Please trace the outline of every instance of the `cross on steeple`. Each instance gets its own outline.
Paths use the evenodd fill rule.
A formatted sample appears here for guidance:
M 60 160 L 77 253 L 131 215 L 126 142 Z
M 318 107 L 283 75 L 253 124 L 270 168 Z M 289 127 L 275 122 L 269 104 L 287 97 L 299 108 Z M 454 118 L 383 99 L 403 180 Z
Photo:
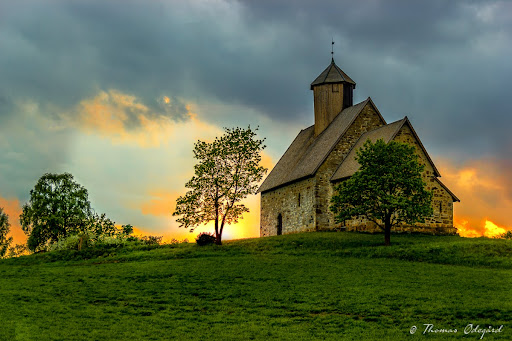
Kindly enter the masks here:
M 334 41 L 332 37 L 331 52 L 332 62 L 334 62 L 333 53 L 333 51 Z

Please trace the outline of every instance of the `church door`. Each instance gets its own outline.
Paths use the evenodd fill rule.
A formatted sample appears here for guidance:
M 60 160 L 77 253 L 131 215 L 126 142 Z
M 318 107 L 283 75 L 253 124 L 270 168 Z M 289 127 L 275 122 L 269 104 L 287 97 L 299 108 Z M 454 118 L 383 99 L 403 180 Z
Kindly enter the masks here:
M 282 215 L 280 214 L 278 215 L 277 224 L 277 235 L 282 235 Z

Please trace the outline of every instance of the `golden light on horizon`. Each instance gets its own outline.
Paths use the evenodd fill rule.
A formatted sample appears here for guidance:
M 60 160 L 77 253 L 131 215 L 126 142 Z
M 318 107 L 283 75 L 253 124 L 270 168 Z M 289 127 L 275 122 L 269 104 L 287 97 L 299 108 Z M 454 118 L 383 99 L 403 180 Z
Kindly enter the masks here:
M 510 170 L 501 166 L 499 160 L 489 159 L 483 159 L 471 160 L 460 166 L 455 165 L 449 160 L 444 159 L 438 162 L 442 175 L 442 181 L 458 196 L 461 201 L 454 204 L 454 225 L 458 230 L 459 235 L 466 237 L 494 237 L 512 229 L 512 222 L 510 214 L 512 210 L 512 199 L 508 190 L 511 176 Z
M 471 238 L 480 237 L 486 237 L 493 238 L 498 236 L 507 232 L 507 228 L 499 226 L 493 222 L 485 218 L 483 222 L 483 232 L 477 231 L 469 226 L 468 220 L 460 219 L 462 220 L 456 220 L 454 224 L 457 229 L 460 236 L 465 237 Z
M 454 221 L 454 225 L 457 229 L 458 234 L 463 237 L 473 238 L 475 237 L 479 237 L 482 235 L 473 229 L 468 226 L 469 224 L 468 220 L 455 218 Z
M 164 96 L 163 99 L 164 103 L 169 104 L 171 100 L 170 99 L 168 96 Z
M 507 232 L 507 230 L 506 229 L 495 224 L 491 221 L 490 220 L 486 220 L 485 224 L 484 228 L 485 226 L 486 232 L 485 230 L 484 236 L 489 237 L 496 237 Z

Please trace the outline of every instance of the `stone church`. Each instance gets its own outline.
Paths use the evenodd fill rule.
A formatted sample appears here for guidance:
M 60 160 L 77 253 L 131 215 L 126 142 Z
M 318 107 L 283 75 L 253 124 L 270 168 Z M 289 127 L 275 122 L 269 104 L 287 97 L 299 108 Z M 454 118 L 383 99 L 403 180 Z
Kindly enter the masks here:
M 349 76 L 338 67 L 332 58 L 331 64 L 311 83 L 314 99 L 314 125 L 300 131 L 294 140 L 259 188 L 261 199 L 260 237 L 297 232 L 337 229 L 374 231 L 379 228 L 363 217 L 342 223 L 335 223 L 333 214 L 329 208 L 335 185 L 348 178 L 358 170 L 359 165 L 355 158 L 357 150 L 369 139 L 374 142 L 379 139 L 407 143 L 414 146 L 421 161 L 425 166 L 422 176 L 428 190 L 433 191 L 433 215 L 425 218 L 425 223 L 418 223 L 413 226 L 402 225 L 394 230 L 409 231 L 421 230 L 440 234 L 457 232 L 453 225 L 453 203 L 460 200 L 439 180 L 440 174 L 407 117 L 395 122 L 387 123 L 372 100 L 368 98 L 360 103 L 353 104 L 353 94 L 356 84 Z

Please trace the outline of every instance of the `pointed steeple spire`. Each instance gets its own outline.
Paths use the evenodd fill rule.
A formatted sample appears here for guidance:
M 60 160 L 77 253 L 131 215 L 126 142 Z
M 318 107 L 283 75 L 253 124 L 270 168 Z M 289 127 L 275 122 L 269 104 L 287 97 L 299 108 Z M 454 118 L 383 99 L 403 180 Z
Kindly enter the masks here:
M 330 83 L 344 83 L 344 82 L 352 84 L 355 89 L 356 84 L 351 78 L 336 65 L 333 58 L 329 66 L 311 83 L 310 89 L 313 90 L 313 87 L 319 85 Z
M 353 85 L 353 88 L 355 88 L 356 84 L 346 73 L 337 66 L 334 60 L 334 41 L 332 38 L 331 45 L 331 63 L 311 84 L 310 88 L 312 91 L 314 86 L 323 84 L 332 83 L 348 83 Z
M 315 135 L 318 136 L 333 120 L 341 111 L 353 105 L 353 90 L 356 86 L 355 82 L 334 63 L 333 52 L 334 41 L 332 39 L 331 46 L 331 62 L 329 66 L 311 83 L 310 88 L 314 93 L 315 129 Z

